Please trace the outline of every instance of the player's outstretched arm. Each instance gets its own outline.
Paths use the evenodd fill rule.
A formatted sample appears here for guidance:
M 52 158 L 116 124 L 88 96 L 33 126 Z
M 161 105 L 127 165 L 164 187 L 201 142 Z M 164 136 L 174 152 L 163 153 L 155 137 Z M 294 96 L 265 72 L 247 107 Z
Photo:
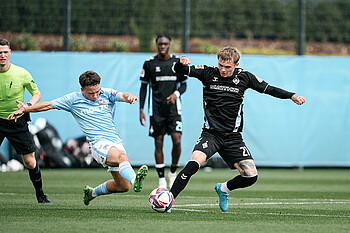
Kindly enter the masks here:
M 52 101 L 45 101 L 43 102 L 42 102 L 35 104 L 31 106 L 26 107 L 22 107 L 19 109 L 15 111 L 8 116 L 7 120 L 11 120 L 14 118 L 15 118 L 15 122 L 17 121 L 17 117 L 21 115 L 26 112 L 39 112 L 46 111 L 51 109 L 55 109 L 54 108 L 51 102 Z M 19 103 L 19 101 L 15 101 L 18 103 Z
M 138 99 L 135 95 L 128 93 L 122 93 L 119 98 L 120 103 L 121 102 L 125 102 L 128 103 L 133 104 L 138 101 Z
M 302 96 L 297 94 L 294 94 L 291 99 L 292 99 L 293 102 L 299 105 L 303 105 L 301 104 L 305 103 L 306 100 L 305 97 Z

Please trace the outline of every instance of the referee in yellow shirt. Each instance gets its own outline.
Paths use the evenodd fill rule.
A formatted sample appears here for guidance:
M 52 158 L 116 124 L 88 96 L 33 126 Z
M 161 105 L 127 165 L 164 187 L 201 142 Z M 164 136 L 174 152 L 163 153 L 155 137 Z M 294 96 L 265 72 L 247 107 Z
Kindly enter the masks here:
M 41 98 L 41 94 L 30 73 L 23 68 L 10 63 L 9 58 L 11 54 L 10 43 L 5 39 L 0 38 L 0 145 L 1 145 L 5 137 L 7 138 L 18 154 L 22 156 L 25 165 L 29 172 L 30 180 L 31 180 L 36 191 L 36 195 L 38 203 L 51 203 L 50 201 L 44 193 L 42 187 L 42 179 L 40 169 L 36 162 L 35 155 L 36 146 L 35 145 L 31 134 L 28 129 L 29 114 L 25 114 L 18 118 L 16 122 L 14 120 L 8 121 L 7 118 L 9 114 L 18 109 L 27 107 L 37 103 Z M 25 88 L 29 91 L 32 96 L 26 104 L 23 104 Z

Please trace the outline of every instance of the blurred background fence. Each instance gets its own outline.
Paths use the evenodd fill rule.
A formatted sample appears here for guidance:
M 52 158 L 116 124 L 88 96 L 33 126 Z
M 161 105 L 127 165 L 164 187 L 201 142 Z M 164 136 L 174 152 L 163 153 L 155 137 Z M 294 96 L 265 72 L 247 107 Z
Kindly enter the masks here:
M 326 42 L 350 44 L 350 0 L 171 0 L 36 0 L 9 0 L 1 2 L 0 13 L 1 17 L 0 24 L 0 33 L 9 32 L 40 34 L 45 34 L 68 35 L 72 34 L 89 35 L 93 34 L 115 36 L 127 35 L 137 37 L 139 41 L 138 51 L 149 52 L 155 34 L 166 32 L 174 38 L 182 38 L 182 52 L 188 52 L 186 45 L 188 38 L 245 39 L 297 41 L 296 45 L 301 53 L 304 47 L 303 41 L 310 42 Z M 64 51 L 64 41 L 62 40 L 60 46 Z

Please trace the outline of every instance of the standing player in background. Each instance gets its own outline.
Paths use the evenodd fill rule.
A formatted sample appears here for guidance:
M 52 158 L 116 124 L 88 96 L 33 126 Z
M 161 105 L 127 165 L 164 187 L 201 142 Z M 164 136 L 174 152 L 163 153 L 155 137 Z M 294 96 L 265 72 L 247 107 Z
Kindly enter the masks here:
M 173 145 L 172 152 L 172 163 L 168 175 L 169 183 L 169 187 L 171 187 L 176 177 L 176 171 L 181 152 L 181 137 L 182 133 L 181 104 L 180 95 L 184 93 L 186 89 L 186 77 L 182 74 L 176 74 L 173 68 L 174 64 L 180 59 L 169 52 L 171 38 L 165 34 L 157 36 L 156 43 L 158 54 L 146 60 L 143 66 L 141 75 L 140 102 L 140 123 L 146 127 L 146 117 L 143 111 L 145 101 L 147 92 L 147 85 L 149 85 L 149 99 L 148 103 L 150 120 L 149 136 L 154 137 L 155 143 L 155 155 L 156 167 L 159 178 L 159 187 L 163 188 L 167 188 L 167 182 L 164 175 L 165 171 L 163 148 L 164 135 L 167 133 L 171 135 Z
M 228 209 L 228 196 L 230 191 L 240 188 L 244 188 L 253 185 L 257 180 L 258 176 L 256 167 L 252 157 L 242 138 L 243 120 L 243 101 L 245 91 L 249 88 L 259 92 L 283 99 L 290 99 L 297 104 L 300 105 L 305 102 L 305 98 L 301 96 L 270 85 L 263 80 L 251 73 L 238 67 L 239 64 L 240 54 L 237 49 L 230 47 L 222 48 L 218 53 L 218 67 L 213 67 L 204 65 L 190 66 L 190 59 L 183 57 L 176 63 L 174 68 L 176 72 L 194 77 L 201 81 L 203 85 L 203 102 L 205 118 L 204 126 L 201 135 L 194 148 L 190 160 L 176 178 L 171 190 L 175 199 L 185 187 L 189 181 L 190 177 L 198 171 L 201 165 L 211 157 L 217 151 L 231 169 L 237 169 L 241 174 L 223 183 L 217 183 L 214 188 L 219 197 L 219 203 L 220 209 L 225 213 Z
M 22 155 L 23 161 L 26 168 L 28 169 L 30 178 L 36 191 L 36 195 L 38 203 L 51 203 L 50 201 L 44 193 L 42 187 L 42 178 L 40 170 L 35 158 L 35 152 L 36 148 L 33 137 L 29 131 L 27 122 L 31 120 L 29 114 L 18 115 L 18 121 L 6 121 L 8 115 L 17 109 L 22 109 L 38 102 L 41 98 L 41 94 L 30 73 L 23 68 L 10 63 L 9 58 L 11 54 L 10 43 L 5 39 L 0 38 L 0 146 L 6 136 L 10 143 L 15 149 L 17 154 Z M 23 104 L 25 88 L 29 91 L 32 96 L 27 104 Z
M 90 146 L 94 159 L 105 167 L 108 166 L 108 171 L 111 172 L 113 179 L 107 181 L 94 188 L 87 186 L 84 189 L 84 204 L 86 205 L 97 196 L 129 191 L 130 184 L 134 185 L 134 191 L 139 193 L 142 189 L 142 182 L 148 172 L 147 166 L 143 165 L 139 170 L 137 176 L 130 164 L 124 148 L 122 139 L 118 135 L 114 122 L 114 117 L 116 102 L 126 102 L 132 104 L 138 101 L 137 97 L 129 93 L 124 93 L 108 88 L 100 88 L 100 77 L 96 72 L 90 71 L 85 71 L 79 78 L 79 82 L 81 86 L 81 92 L 74 92 L 53 100 L 39 103 L 29 107 L 24 107 L 14 112 L 8 116 L 8 120 L 15 118 L 26 112 L 39 112 L 54 109 L 64 110 L 71 113 L 90 142 Z

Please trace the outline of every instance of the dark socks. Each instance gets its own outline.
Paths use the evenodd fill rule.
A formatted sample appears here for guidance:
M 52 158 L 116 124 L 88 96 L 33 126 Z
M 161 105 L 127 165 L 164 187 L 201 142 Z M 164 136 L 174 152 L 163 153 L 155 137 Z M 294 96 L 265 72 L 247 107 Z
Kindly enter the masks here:
M 30 179 L 32 182 L 37 194 L 43 193 L 42 186 L 42 179 L 40 169 L 38 165 L 38 163 L 34 169 L 28 169 L 29 173 Z
M 162 167 L 157 167 L 156 165 L 156 169 L 159 177 L 160 178 L 164 177 L 165 165 Z
M 242 177 L 241 175 L 237 175 L 236 177 L 232 179 L 227 182 L 227 188 L 232 191 L 232 190 L 240 188 L 244 188 L 252 185 L 256 182 L 258 177 L 257 175 L 253 177 Z
M 178 166 L 177 165 L 171 164 L 170 171 L 171 173 L 175 173 L 177 169 Z
M 172 187 L 170 191 L 171 191 L 174 196 L 174 198 L 176 198 L 180 192 L 184 189 L 189 181 L 190 177 L 198 171 L 200 167 L 198 163 L 195 161 L 189 161 L 186 165 L 177 176 Z

